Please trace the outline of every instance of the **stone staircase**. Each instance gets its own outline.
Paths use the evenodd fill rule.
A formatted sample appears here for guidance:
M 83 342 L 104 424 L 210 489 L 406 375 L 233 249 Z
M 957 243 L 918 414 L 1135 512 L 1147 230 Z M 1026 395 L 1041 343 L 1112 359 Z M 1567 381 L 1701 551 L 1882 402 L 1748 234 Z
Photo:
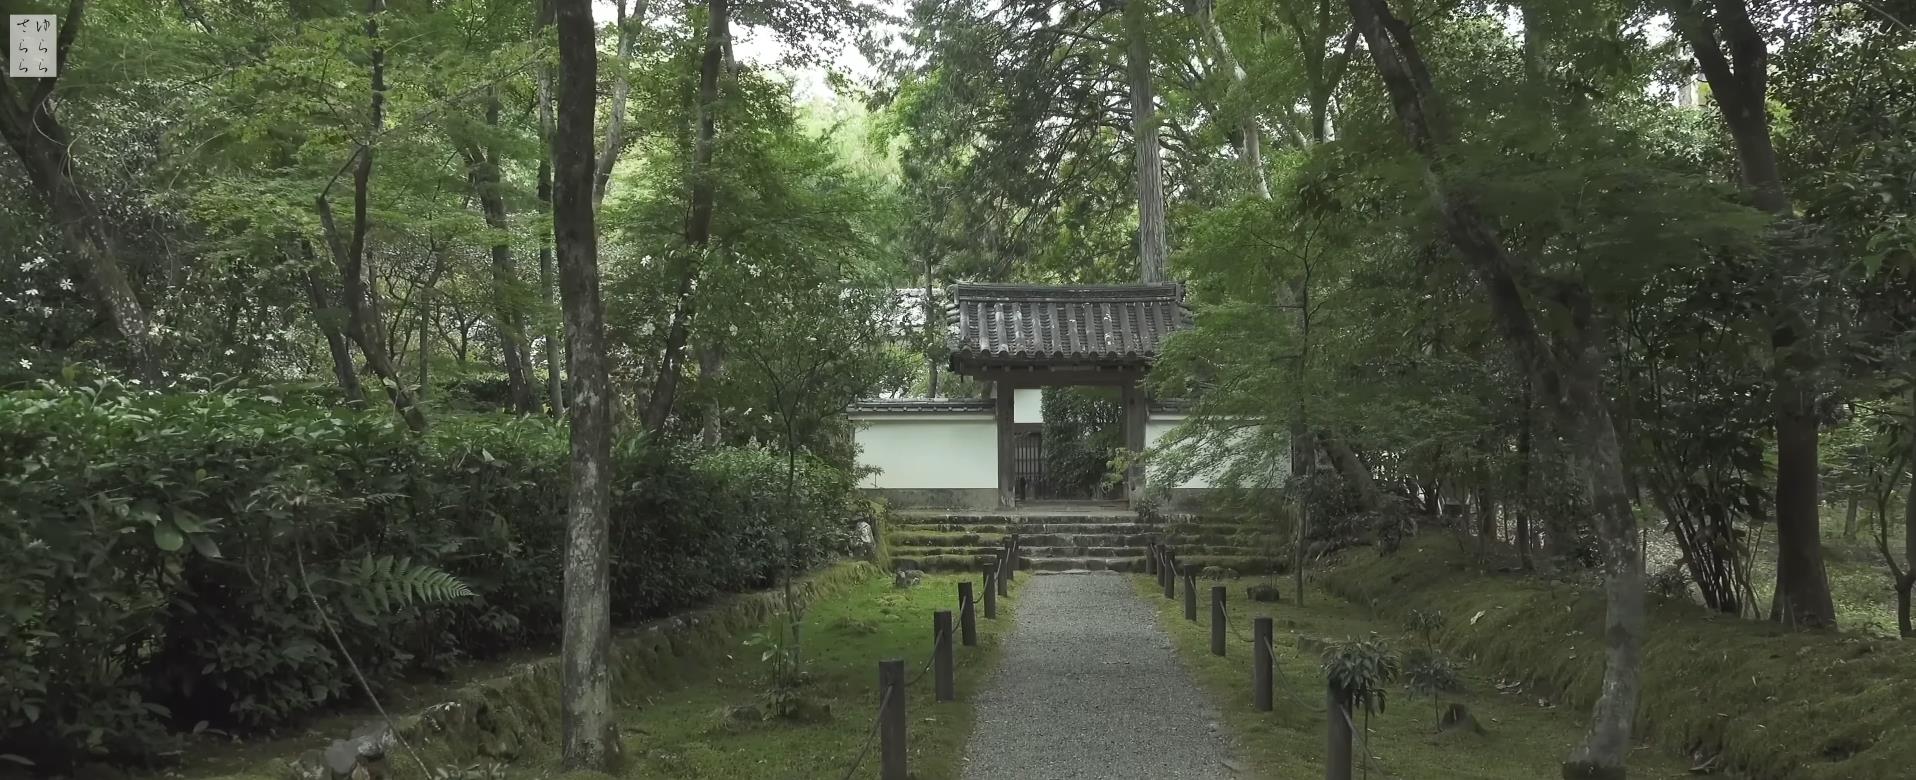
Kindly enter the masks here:
M 1071 504 L 1024 506 L 1012 511 L 984 512 L 909 510 L 894 513 L 894 521 L 885 533 L 894 568 L 933 571 L 975 571 L 1001 551 L 1008 534 L 1017 532 L 1021 546 L 1018 569 L 1039 572 L 1144 571 L 1148 545 L 1157 540 L 1172 546 L 1186 564 L 1224 568 L 1240 574 L 1275 572 L 1289 543 L 1281 535 L 1227 521 L 1180 514 L 1149 523 L 1121 504 Z

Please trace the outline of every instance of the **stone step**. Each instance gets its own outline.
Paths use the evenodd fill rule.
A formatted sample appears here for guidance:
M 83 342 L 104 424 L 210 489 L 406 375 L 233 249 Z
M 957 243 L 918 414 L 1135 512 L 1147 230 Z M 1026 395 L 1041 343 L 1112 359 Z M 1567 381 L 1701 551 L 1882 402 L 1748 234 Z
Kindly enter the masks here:
M 894 546 L 990 546 L 1002 544 L 1005 538 L 1003 534 L 986 533 L 940 533 L 902 532 L 887 534 L 888 543 Z
M 979 555 L 933 555 L 925 556 L 895 555 L 891 558 L 893 570 L 917 569 L 924 571 L 958 571 L 969 572 L 980 571 L 984 563 L 994 560 L 993 556 Z
M 935 522 L 897 522 L 887 526 L 888 531 L 905 532 L 940 533 L 1004 533 L 1009 526 L 1003 523 L 957 523 Z
M 903 556 L 918 558 L 952 556 L 988 557 L 997 555 L 1002 552 L 1003 547 L 960 546 L 956 547 L 916 546 L 893 546 L 890 551 L 894 557 Z
M 1092 557 L 1103 558 L 1126 557 L 1144 557 L 1147 553 L 1147 549 L 1140 546 L 1027 546 L 1021 548 L 1021 553 L 1027 557 L 1035 559 L 1050 558 L 1071 558 Z
M 1020 544 L 1026 547 L 1047 547 L 1094 546 L 1117 547 L 1141 547 L 1150 543 L 1153 537 L 1149 534 L 1102 534 L 1098 533 L 1060 534 L 1046 533 L 1048 534 L 1020 534 L 1018 538 Z
M 1128 523 L 1023 523 L 1010 526 L 1009 530 L 1022 534 L 1077 533 L 1129 534 L 1160 532 L 1160 528 L 1152 525 L 1132 522 Z
M 1081 557 L 1033 558 L 1027 557 L 1022 560 L 1020 569 L 1042 572 L 1089 571 L 1116 571 L 1127 572 L 1144 570 L 1144 557 Z

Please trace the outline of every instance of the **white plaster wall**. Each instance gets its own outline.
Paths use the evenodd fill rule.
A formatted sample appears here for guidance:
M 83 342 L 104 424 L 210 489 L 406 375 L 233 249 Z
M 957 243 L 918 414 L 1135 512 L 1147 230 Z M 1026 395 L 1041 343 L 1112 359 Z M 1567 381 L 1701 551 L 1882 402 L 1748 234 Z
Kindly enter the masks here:
M 860 447 L 859 464 L 883 470 L 869 478 L 865 487 L 884 489 L 997 489 L 997 438 L 995 420 L 989 413 L 895 413 L 853 416 L 857 425 L 856 440 Z
M 1157 446 L 1159 441 L 1187 417 L 1182 414 L 1151 414 L 1147 420 L 1145 436 L 1145 446 L 1147 451 Z M 1214 486 L 1209 473 L 1199 473 L 1177 484 L 1175 488 L 1210 488 Z
M 1043 390 L 1039 388 L 1020 388 L 1013 391 L 1013 422 L 1019 424 L 1037 424 L 1043 422 L 1042 408 L 1042 396 Z

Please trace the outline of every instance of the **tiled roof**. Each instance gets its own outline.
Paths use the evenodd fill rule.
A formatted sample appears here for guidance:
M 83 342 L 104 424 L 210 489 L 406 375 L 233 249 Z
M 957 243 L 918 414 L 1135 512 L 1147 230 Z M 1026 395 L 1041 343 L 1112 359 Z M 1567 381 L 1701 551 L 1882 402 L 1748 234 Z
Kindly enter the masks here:
M 885 413 L 936 412 L 955 413 L 994 412 L 996 403 L 989 399 L 938 399 L 916 398 L 886 398 L 882 399 L 862 399 L 851 404 L 846 410 L 851 413 Z
M 953 369 L 984 364 L 1110 365 L 1147 365 L 1155 360 L 1167 336 L 1191 325 L 1191 313 L 1183 304 L 1181 287 L 1173 283 L 1140 285 L 1080 286 L 1047 286 L 1012 284 L 956 284 L 950 288 L 952 303 L 948 310 Z

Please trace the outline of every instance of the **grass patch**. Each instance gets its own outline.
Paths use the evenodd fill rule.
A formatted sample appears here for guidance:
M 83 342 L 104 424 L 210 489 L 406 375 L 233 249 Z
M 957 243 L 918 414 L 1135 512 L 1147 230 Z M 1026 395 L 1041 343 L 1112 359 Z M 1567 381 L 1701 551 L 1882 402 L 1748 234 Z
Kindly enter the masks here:
M 1687 601 L 1650 599 L 1638 731 L 1664 746 L 1720 754 L 1725 769 L 1755 779 L 1905 778 L 1916 763 L 1916 683 L 1908 674 L 1916 665 L 1916 644 L 1849 634 L 1790 631 L 1775 624 L 1714 615 Z M 1581 710 L 1595 700 L 1601 681 L 1603 606 L 1599 594 L 1585 587 L 1512 574 L 1486 574 L 1446 536 L 1428 535 L 1407 541 L 1400 553 L 1382 558 L 1367 550 L 1350 553 L 1325 579 L 1330 590 L 1396 620 L 1410 608 L 1440 608 L 1451 618 L 1443 640 L 1455 653 L 1475 658 L 1478 666 L 1512 675 L 1561 693 L 1566 703 Z
M 816 722 L 762 721 L 726 717 L 729 709 L 763 702 L 768 671 L 756 650 L 735 642 L 705 677 L 651 695 L 620 713 L 626 763 L 618 775 L 631 778 L 839 778 L 866 742 L 877 707 L 877 661 L 904 657 L 910 686 L 907 701 L 910 766 L 915 776 L 927 780 L 959 777 L 963 750 L 973 725 L 969 701 L 995 666 L 1004 633 L 1010 629 L 1013 599 L 1000 599 L 998 620 L 985 620 L 979 606 L 977 648 L 955 647 L 959 701 L 935 704 L 930 674 L 918 675 L 931 656 L 932 612 L 952 608 L 956 624 L 956 583 L 979 575 L 928 575 L 919 587 L 896 591 L 888 579 L 873 579 L 812 605 L 804 617 L 804 656 L 811 679 L 801 690 L 809 701 L 830 708 L 830 717 Z M 855 778 L 877 778 L 877 747 L 875 742 Z
M 1200 581 L 1198 622 L 1185 621 L 1181 599 L 1167 600 L 1153 577 L 1140 575 L 1130 578 L 1141 597 L 1155 605 L 1182 658 L 1212 698 L 1237 739 L 1239 753 L 1254 770 L 1250 776 L 1288 779 L 1322 776 L 1325 751 L 1326 704 L 1317 643 L 1379 635 L 1400 654 L 1415 645 L 1404 628 L 1314 587 L 1301 607 L 1295 603 L 1288 579 L 1240 579 L 1227 583 L 1227 657 L 1210 655 L 1210 582 Z M 1437 734 L 1432 700 L 1408 697 L 1400 683 L 1388 689 L 1387 709 L 1368 722 L 1371 778 L 1502 780 L 1531 780 L 1557 776 L 1559 763 L 1582 736 L 1587 710 L 1540 702 L 1535 692 L 1498 692 L 1499 677 L 1483 665 L 1463 663 L 1466 693 L 1443 700 L 1463 703 L 1488 731 L 1483 735 L 1460 732 Z M 1276 665 L 1273 712 L 1263 713 L 1251 709 L 1251 618 L 1260 615 L 1273 616 Z M 1632 762 L 1632 778 L 1686 778 L 1689 764 L 1673 756 L 1643 748 Z M 1251 603 L 1244 595 L 1248 585 L 1275 581 L 1286 597 L 1279 603 Z M 1365 748 L 1359 741 L 1355 755 L 1362 756 Z

